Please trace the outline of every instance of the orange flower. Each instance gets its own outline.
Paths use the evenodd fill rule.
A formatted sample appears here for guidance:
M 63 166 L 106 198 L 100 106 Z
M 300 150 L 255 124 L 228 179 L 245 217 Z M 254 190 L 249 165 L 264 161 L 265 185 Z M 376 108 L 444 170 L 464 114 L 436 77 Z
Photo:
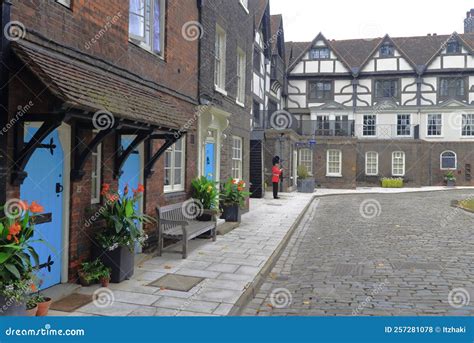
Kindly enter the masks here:
M 36 288 L 35 284 L 31 284 L 30 287 L 32 291 L 32 292 L 36 292 L 37 288 Z
M 241 192 L 243 191 L 243 187 L 238 187 L 238 191 Z
M 39 205 L 37 202 L 33 201 L 30 206 L 29 209 L 32 213 L 43 213 L 44 211 L 44 210 L 43 206 Z
M 234 185 L 238 183 L 237 182 L 234 178 L 232 181 L 232 185 L 233 183 Z
M 19 242 L 17 236 L 20 232 L 21 230 L 21 226 L 17 223 L 15 223 L 11 225 L 8 230 L 9 230 L 9 234 L 7 236 L 7 240 L 11 241 L 14 239 L 17 244 Z
M 117 201 L 119 199 L 118 195 L 114 194 L 105 194 L 105 196 L 108 202 L 112 202 L 112 203 Z
M 133 189 L 134 196 L 135 195 L 136 195 L 144 192 L 145 190 L 144 186 L 141 184 L 139 184 L 137 188 L 138 189 Z
M 105 182 L 102 186 L 101 195 L 103 195 L 107 194 L 110 190 L 110 186 L 109 184 L 105 184 Z

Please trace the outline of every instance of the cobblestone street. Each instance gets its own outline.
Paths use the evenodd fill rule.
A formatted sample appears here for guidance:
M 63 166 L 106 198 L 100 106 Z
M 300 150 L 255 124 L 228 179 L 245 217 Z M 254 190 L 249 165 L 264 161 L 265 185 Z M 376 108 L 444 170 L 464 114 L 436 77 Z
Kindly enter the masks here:
M 243 311 L 243 315 L 309 315 L 324 316 L 343 315 L 383 316 L 436 315 L 474 315 L 474 235 L 473 231 L 474 215 L 450 206 L 450 202 L 474 196 L 473 190 L 459 190 L 428 193 L 347 195 L 323 197 L 315 201 L 270 274 L 255 297 Z

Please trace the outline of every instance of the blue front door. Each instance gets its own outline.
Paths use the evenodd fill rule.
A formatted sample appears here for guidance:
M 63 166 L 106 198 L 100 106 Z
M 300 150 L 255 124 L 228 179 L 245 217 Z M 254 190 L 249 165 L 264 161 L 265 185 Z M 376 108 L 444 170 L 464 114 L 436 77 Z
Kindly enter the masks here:
M 212 180 L 216 180 L 216 175 L 215 154 L 215 143 L 207 142 L 205 148 L 205 165 L 204 174 L 207 178 Z
M 41 289 L 48 288 L 61 282 L 61 268 L 62 264 L 63 240 L 62 228 L 63 222 L 63 195 L 62 190 L 63 188 L 64 154 L 57 130 L 52 133 L 43 141 L 41 146 L 36 149 L 29 161 L 26 167 L 27 177 L 20 188 L 20 198 L 30 204 L 33 200 L 43 206 L 47 218 L 51 218 L 51 220 L 42 224 L 37 224 L 35 230 L 34 239 L 42 239 L 45 243 L 35 243 L 32 245 L 36 248 L 41 263 L 47 262 L 49 255 L 54 263 L 51 268 L 51 273 L 45 268 L 38 271 L 37 275 L 40 280 Z M 25 142 L 29 141 L 38 129 L 27 125 L 25 128 Z
M 140 182 L 141 168 L 140 153 L 138 149 L 135 149 L 129 156 L 125 162 L 122 168 L 122 173 L 119 179 L 119 191 L 122 195 L 126 186 L 128 186 L 129 192 L 129 196 L 133 189 L 137 189 Z M 121 141 L 121 148 L 124 150 L 128 148 L 133 141 L 135 137 L 131 136 L 122 136 Z M 137 253 L 141 252 L 138 245 L 137 245 Z M 139 208 L 137 203 L 136 208 L 138 212 Z

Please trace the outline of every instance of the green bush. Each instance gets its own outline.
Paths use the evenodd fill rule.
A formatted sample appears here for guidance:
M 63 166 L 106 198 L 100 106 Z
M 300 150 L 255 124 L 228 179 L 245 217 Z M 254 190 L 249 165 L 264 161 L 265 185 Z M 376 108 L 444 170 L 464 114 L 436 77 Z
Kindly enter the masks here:
M 385 188 L 403 188 L 404 186 L 404 180 L 401 178 L 383 178 L 381 181 L 382 187 Z
M 304 165 L 299 165 L 297 168 L 297 175 L 299 179 L 305 179 L 309 178 L 309 173 L 307 167 Z

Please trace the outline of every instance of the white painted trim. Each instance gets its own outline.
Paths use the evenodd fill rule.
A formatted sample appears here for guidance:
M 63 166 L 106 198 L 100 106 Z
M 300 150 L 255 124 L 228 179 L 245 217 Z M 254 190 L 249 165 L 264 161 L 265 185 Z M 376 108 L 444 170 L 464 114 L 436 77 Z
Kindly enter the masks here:
M 456 152 L 451 150 L 445 150 L 447 151 L 443 151 L 440 155 L 440 170 L 453 171 L 459 170 L 458 169 L 458 156 Z M 455 156 L 455 168 L 443 168 L 443 155 L 446 153 L 453 153 Z
M 379 156 L 378 152 L 374 151 L 367 151 L 365 155 L 365 172 L 366 176 L 378 176 L 379 174 Z M 367 164 L 368 158 L 368 154 L 372 154 L 370 153 L 375 153 L 376 155 L 376 173 L 369 173 L 368 170 L 368 162 Z
M 404 151 L 396 151 L 392 152 L 392 176 L 399 177 L 404 177 L 406 174 L 406 155 Z M 402 174 L 398 174 L 394 173 L 394 157 L 396 153 L 402 153 L 403 155 L 403 172 Z
M 70 235 L 69 237 L 70 215 L 70 205 L 71 187 L 70 183 L 71 163 L 71 127 L 67 124 L 63 123 L 58 129 L 58 133 L 61 144 L 63 148 L 63 154 L 64 158 L 63 167 L 63 187 L 62 234 L 62 248 L 61 283 L 67 283 L 69 274 L 69 243 Z
M 328 151 L 327 149 L 326 164 L 326 176 L 329 177 L 342 177 L 342 150 L 336 149 L 329 149 Z M 329 170 L 329 156 L 330 152 L 338 152 L 339 154 L 339 173 L 330 173 Z

